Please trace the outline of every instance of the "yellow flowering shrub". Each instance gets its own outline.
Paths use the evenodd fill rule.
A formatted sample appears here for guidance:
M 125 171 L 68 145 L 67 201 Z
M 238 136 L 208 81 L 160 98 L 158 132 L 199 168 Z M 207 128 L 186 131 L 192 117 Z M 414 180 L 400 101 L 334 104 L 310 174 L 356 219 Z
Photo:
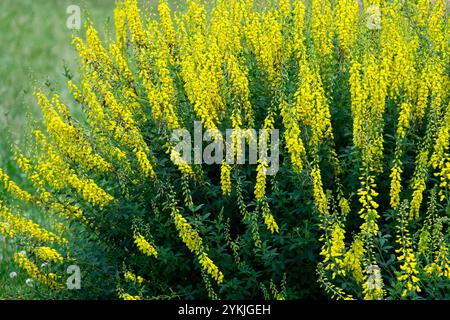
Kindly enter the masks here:
M 268 299 L 326 298 L 345 299 L 449 299 L 450 271 L 450 49 L 449 8 L 446 1 L 273 0 L 267 3 L 255 0 L 187 0 L 178 8 L 170 1 L 162 0 L 150 9 L 135 0 L 116 0 L 113 29 L 105 36 L 97 32 L 94 22 L 88 20 L 83 31 L 72 39 L 79 56 L 79 70 L 67 76 L 70 100 L 42 86 L 34 92 L 43 117 L 33 122 L 23 144 L 12 147 L 19 175 L 6 166 L 0 169 L 0 234 L 29 252 L 15 254 L 15 262 L 33 278 L 54 290 L 56 297 L 106 298 L 132 300 L 163 298 Z M 83 291 L 64 291 L 65 266 L 80 265 Z M 200 141 L 200 148 L 182 152 L 172 138 L 177 129 L 189 134 L 188 145 Z M 206 163 L 203 158 L 212 145 L 231 148 L 214 149 L 214 162 Z M 41 222 L 28 214 L 31 207 L 42 212 Z M 259 157 L 251 164 L 251 146 L 255 146 Z M 205 132 L 196 132 L 199 121 L 203 130 L 209 130 L 209 145 Z M 234 129 L 229 141 L 225 137 L 226 129 Z M 260 156 L 266 147 L 272 155 Z M 47 270 L 38 266 L 48 262 Z

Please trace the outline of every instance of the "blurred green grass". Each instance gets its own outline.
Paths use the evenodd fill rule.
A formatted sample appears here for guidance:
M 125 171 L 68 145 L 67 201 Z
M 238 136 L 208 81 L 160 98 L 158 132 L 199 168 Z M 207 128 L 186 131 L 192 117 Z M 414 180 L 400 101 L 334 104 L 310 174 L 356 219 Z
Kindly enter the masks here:
M 82 20 L 85 21 L 89 16 L 99 30 L 104 30 L 105 22 L 112 14 L 114 6 L 114 0 L 86 0 L 82 1 L 70 0 L 0 0 L 0 7 L 0 128 L 2 132 L 10 130 L 14 139 L 18 139 L 23 131 L 24 113 L 29 110 L 34 114 L 38 113 L 37 106 L 32 94 L 34 86 L 50 81 L 54 87 L 61 88 L 65 86 L 65 79 L 63 75 L 65 63 L 72 68 L 76 65 L 76 52 L 71 44 L 72 30 L 67 29 L 66 22 L 69 16 L 66 12 L 68 6 L 72 4 L 79 5 L 82 10 Z

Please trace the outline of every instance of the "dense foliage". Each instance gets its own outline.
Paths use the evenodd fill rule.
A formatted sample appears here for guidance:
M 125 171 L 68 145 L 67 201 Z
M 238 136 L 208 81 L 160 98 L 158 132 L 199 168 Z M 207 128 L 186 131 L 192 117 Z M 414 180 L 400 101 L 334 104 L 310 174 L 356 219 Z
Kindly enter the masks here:
M 114 13 L 115 36 L 101 41 L 91 22 L 86 23 L 85 37 L 75 37 L 73 42 L 80 56 L 80 77 L 67 72 L 72 101 L 63 102 L 58 93 L 42 88 L 35 92 L 44 120 L 36 122 L 26 140 L 26 148 L 14 147 L 16 161 L 29 183 L 21 188 L 0 168 L 0 232 L 26 251 L 15 254 L 16 263 L 37 281 L 53 289 L 57 297 L 80 298 L 165 299 L 175 298 L 252 299 L 339 298 L 349 299 L 450 298 L 449 222 L 450 206 L 450 153 L 449 38 L 448 9 L 446 0 L 385 1 L 327 0 L 302 1 L 278 0 L 265 5 L 249 0 L 186 1 L 186 10 L 171 10 L 167 2 L 161 0 L 155 13 L 140 9 L 136 0 L 118 0 Z M 184 128 L 194 134 L 194 121 L 201 121 L 204 129 L 235 129 L 237 141 L 249 129 L 280 129 L 280 169 L 275 175 L 266 175 L 268 164 L 264 159 L 255 164 L 190 164 L 181 156 L 171 138 L 172 130 Z M 79 265 L 82 275 L 81 290 L 65 290 L 68 265 Z M 35 223 L 26 216 L 29 207 L 41 208 L 47 223 Z M 82 109 L 82 116 L 74 117 L 69 110 Z M 238 157 L 243 150 L 236 145 L 232 157 Z

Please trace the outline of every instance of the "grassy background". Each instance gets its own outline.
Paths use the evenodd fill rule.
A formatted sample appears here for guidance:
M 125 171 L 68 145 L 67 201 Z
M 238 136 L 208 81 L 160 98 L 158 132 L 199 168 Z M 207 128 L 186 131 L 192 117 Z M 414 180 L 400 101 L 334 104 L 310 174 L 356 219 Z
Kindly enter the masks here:
M 73 72 L 77 63 L 75 50 L 70 43 L 74 32 L 66 27 L 66 22 L 69 16 L 66 12 L 68 5 L 72 4 L 79 5 L 82 11 L 81 17 L 84 22 L 89 16 L 100 31 L 110 24 L 114 6 L 114 0 L 19 0 L 0 0 L 0 133 L 0 167 L 5 168 L 9 174 L 17 180 L 21 180 L 11 161 L 11 154 L 9 146 L 12 142 L 18 143 L 25 129 L 26 112 L 39 115 L 38 107 L 32 94 L 34 86 L 43 86 L 46 82 L 62 93 L 63 97 L 67 95 L 66 82 L 64 75 L 64 65 L 68 65 Z M 35 285 L 31 288 L 24 283 L 28 277 L 16 267 L 12 260 L 12 253 L 21 250 L 0 236 L 0 299 L 29 299 L 46 297 L 48 293 L 43 287 Z M 40 213 L 31 210 L 27 214 L 39 220 Z M 13 278 L 9 276 L 11 272 L 17 272 L 17 277 Z M 3 195 L 0 191 L 0 200 Z
M 65 85 L 63 73 L 65 63 L 71 67 L 75 66 L 76 53 L 70 43 L 72 38 L 72 31 L 66 27 L 66 22 L 69 16 L 66 12 L 68 5 L 73 4 L 79 5 L 82 10 L 82 19 L 85 20 L 89 15 L 99 29 L 103 31 L 107 20 L 112 14 L 114 6 L 114 0 L 19 0 L 0 0 L 0 41 L 1 45 L 0 56 L 0 127 L 2 131 L 9 129 L 16 140 L 21 134 L 25 111 L 30 110 L 36 114 L 37 108 L 32 92 L 35 85 L 43 83 L 48 80 L 57 88 Z

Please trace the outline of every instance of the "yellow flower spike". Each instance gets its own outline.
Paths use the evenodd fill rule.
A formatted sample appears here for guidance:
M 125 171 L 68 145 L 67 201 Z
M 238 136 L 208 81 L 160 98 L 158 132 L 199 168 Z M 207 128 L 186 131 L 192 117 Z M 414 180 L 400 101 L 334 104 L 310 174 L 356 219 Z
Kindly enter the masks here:
M 210 258 L 209 258 L 207 254 L 203 252 L 203 253 L 199 254 L 198 259 L 200 264 L 205 271 L 209 274 L 210 274 L 213 279 L 219 284 L 223 283 L 224 276 L 223 274 Z
M 170 9 L 167 0 L 164 0 L 159 2 L 158 9 L 160 17 L 162 30 L 163 30 L 163 33 L 166 44 L 169 48 L 173 47 L 175 44 L 176 38 L 175 31 L 171 17 Z
M 110 52 L 119 71 L 124 77 L 128 82 L 133 83 L 134 81 L 133 75 L 129 68 L 127 63 L 120 50 L 120 47 L 114 44 L 110 44 L 109 49 Z
M 410 219 L 417 219 L 419 216 L 420 208 L 422 203 L 423 197 L 423 193 L 426 189 L 426 184 L 425 180 L 426 174 L 426 169 L 428 161 L 429 156 L 429 152 L 427 148 L 423 148 L 419 153 L 416 159 L 416 167 L 413 175 L 412 182 L 412 186 L 413 192 L 410 209 Z
M 318 165 L 315 165 L 311 171 L 311 175 L 313 183 L 313 187 L 314 199 L 315 205 L 319 213 L 320 214 L 325 216 L 329 214 L 328 205 L 327 199 L 323 189 L 322 179 L 320 169 Z
M 230 195 L 232 190 L 231 181 L 231 168 L 229 164 L 228 165 L 225 161 L 222 163 L 221 170 L 221 184 L 222 194 L 225 195 Z
M 132 271 L 127 271 L 124 275 L 124 279 L 127 281 L 139 284 L 141 284 L 146 280 L 140 276 L 138 276 L 131 272 Z
M 142 300 L 142 298 L 140 296 L 128 294 L 129 293 L 120 293 L 119 296 L 120 299 L 127 301 L 131 301 Z
M 305 33 L 304 35 L 306 25 L 305 22 L 306 11 L 305 4 L 301 1 L 294 1 L 293 18 L 294 19 L 293 26 L 293 33 L 294 31 L 293 40 L 293 51 L 298 58 L 300 59 L 304 56 L 306 48 L 305 45 Z
M 353 62 L 350 68 L 350 81 L 351 103 L 351 109 L 354 116 L 353 121 L 353 141 L 354 145 L 360 148 L 364 147 L 364 129 L 363 124 L 366 117 L 366 111 L 364 105 L 366 101 L 367 97 L 367 93 L 363 89 L 361 82 L 361 64 L 357 62 Z
M 360 228 L 363 233 L 371 237 L 377 235 L 379 228 L 377 222 L 379 215 L 377 211 L 378 205 L 372 198 L 375 197 L 379 194 L 373 189 L 377 186 L 373 183 L 366 183 L 371 181 L 373 177 L 369 176 L 367 177 L 360 177 L 362 188 L 358 189 L 357 194 L 359 195 L 359 199 L 358 199 L 362 206 L 359 212 L 360 216 L 364 221 Z M 363 184 L 364 180 L 367 182 Z
M 158 253 L 154 247 L 154 246 L 149 243 L 141 234 L 137 233 L 135 233 L 134 238 L 134 242 L 141 252 L 150 257 L 152 256 L 156 258 L 158 257 Z
M 426 26 L 426 25 L 428 21 L 430 11 L 432 2 L 427 0 L 420 0 L 418 1 L 417 2 L 416 9 L 417 15 L 416 17 L 418 25 L 422 27 Z
M 46 205 L 54 212 L 59 214 L 69 220 L 73 218 L 86 222 L 83 212 L 77 205 L 71 204 L 67 201 L 62 201 L 48 192 L 44 187 L 44 182 L 38 173 L 36 173 L 35 168 L 31 166 L 30 160 L 23 155 L 20 150 L 17 149 L 15 152 L 15 159 L 20 169 L 22 169 L 24 173 L 26 173 L 36 190 L 39 195 L 38 199 L 35 199 L 37 204 L 43 208 L 47 209 Z
M 442 169 L 442 159 L 444 158 L 444 154 L 448 152 L 450 144 L 450 102 L 446 107 L 446 111 L 443 119 L 442 120 L 434 146 L 434 151 L 430 159 L 430 163 L 435 169 L 438 168 Z
M 37 99 L 45 118 L 45 122 L 47 131 L 52 138 L 56 146 L 71 159 L 75 160 L 90 170 L 95 168 L 104 172 L 112 171 L 112 165 L 110 164 L 99 155 L 94 153 L 93 149 L 89 142 L 82 136 L 79 130 L 72 125 L 63 120 L 56 111 L 54 107 L 47 98 L 41 91 L 37 91 L 36 94 Z M 52 102 L 60 111 L 68 117 L 68 112 L 67 107 L 61 104 L 58 96 L 54 96 Z
M 335 16 L 336 32 L 339 40 L 339 44 L 344 54 L 348 54 L 354 43 L 357 37 L 357 31 L 359 15 L 359 7 L 357 1 L 351 0 L 338 0 L 336 4 L 335 11 Z
M 449 249 L 445 244 L 441 244 L 438 249 L 435 255 L 433 262 L 424 268 L 425 272 L 431 276 L 446 277 L 444 278 L 450 279 L 450 266 Z
M 290 109 L 286 101 L 282 101 L 280 106 L 281 114 L 283 118 L 283 123 L 286 129 L 284 137 L 286 142 L 286 146 L 291 158 L 291 162 L 296 173 L 301 173 L 303 169 L 303 159 L 306 155 L 306 151 L 302 140 L 300 136 L 301 130 L 296 117 L 291 114 L 295 111 Z
M 107 77 L 111 77 L 112 67 L 112 61 L 99 38 L 97 30 L 91 25 L 89 25 L 86 31 L 86 39 L 88 56 L 91 61 L 89 62 L 97 64 L 101 67 L 94 68 L 97 70 L 101 70 L 103 74 Z
M 25 202 L 30 202 L 34 200 L 34 198 L 31 194 L 19 187 L 16 183 L 12 181 L 6 173 L 0 168 L 0 182 L 2 182 L 4 189 L 15 198 L 22 200 Z M 23 163 L 24 166 L 29 166 L 29 163 Z
M 257 172 L 256 183 L 254 192 L 256 200 L 261 200 L 265 197 L 266 193 L 266 174 L 268 165 L 266 161 L 261 161 L 263 162 L 260 162 L 257 168 Z
M 212 35 L 205 35 L 203 25 L 205 21 L 204 8 L 195 1 L 190 1 L 188 5 L 188 10 L 186 18 L 189 29 L 191 34 L 189 42 L 180 45 L 180 56 L 181 74 L 187 95 L 194 108 L 195 113 L 200 119 L 206 129 L 217 129 L 217 125 L 220 121 L 220 116 L 225 112 L 225 104 L 223 96 L 223 83 L 221 53 L 217 42 Z
M 70 174 L 67 178 L 68 183 L 87 201 L 93 205 L 97 205 L 101 207 L 104 207 L 110 204 L 115 198 L 109 194 L 100 187 L 91 179 L 81 179 L 75 174 Z
M 428 35 L 433 42 L 435 47 L 439 52 L 443 53 L 447 51 L 449 46 L 448 41 L 448 36 L 446 40 L 444 28 L 446 19 L 446 7 L 448 4 L 446 0 L 436 0 L 433 5 L 431 11 L 430 17 L 428 23 Z
M 320 58 L 323 58 L 331 54 L 333 47 L 332 39 L 333 35 L 333 17 L 332 13 L 331 4 L 329 1 L 312 0 L 312 24 L 311 29 L 313 37 L 314 47 L 316 51 Z
M 233 91 L 235 95 L 240 101 L 241 105 L 242 104 L 245 117 L 250 127 L 253 122 L 253 112 L 251 104 L 249 100 L 250 91 L 249 93 L 248 71 L 245 65 L 242 64 L 237 58 L 235 53 L 231 52 L 225 54 L 225 59 L 227 70 L 229 74 L 231 85 L 230 91 Z M 237 128 L 237 124 L 233 124 L 233 128 Z
M 125 7 L 125 11 L 129 28 L 130 30 L 132 41 L 137 45 L 141 47 L 145 47 L 148 45 L 147 38 L 145 34 L 142 21 L 140 15 L 140 11 L 138 7 L 137 0 L 124 0 Z
M 275 233 L 279 233 L 279 227 L 277 223 L 272 214 L 267 213 L 263 213 L 264 222 L 268 229 L 272 234 Z
M 171 74 L 169 68 L 168 61 L 168 57 L 163 57 L 156 60 L 156 66 L 159 70 L 160 86 L 160 91 L 161 101 L 160 101 L 165 118 L 166 119 L 168 128 L 172 130 L 180 128 L 180 126 L 176 111 L 177 100 L 176 96 L 176 92 Z
M 351 209 L 349 204 L 349 200 L 343 197 L 342 196 L 339 200 L 339 206 L 341 210 L 341 212 L 344 217 L 348 215 L 350 213 Z
M 198 233 L 187 221 L 180 213 L 178 209 L 174 205 L 171 215 L 174 222 L 175 226 L 179 233 L 180 237 L 185 244 L 192 253 L 199 254 L 203 246 L 203 241 Z
M 66 242 L 66 240 L 57 236 L 57 235 L 43 228 L 39 225 L 30 220 L 25 218 L 18 214 L 13 214 L 11 210 L 7 207 L 0 201 L 0 226 L 2 234 L 9 237 L 9 238 L 13 238 L 15 235 L 19 235 L 27 237 L 41 243 L 61 243 Z
M 65 287 L 56 280 L 56 275 L 52 273 L 48 274 L 41 272 L 39 268 L 22 253 L 17 253 L 14 255 L 14 259 L 19 266 L 21 268 L 25 270 L 29 276 L 38 281 L 48 286 L 53 289 L 62 289 Z
M 397 237 L 396 241 L 401 247 L 395 251 L 398 253 L 397 260 L 401 262 L 400 269 L 401 271 L 396 279 L 402 283 L 403 287 L 402 297 L 406 297 L 408 293 L 412 292 L 419 293 L 421 290 L 418 284 L 419 280 L 417 276 L 419 273 L 417 266 L 417 259 L 414 253 L 411 240 L 410 234 L 408 229 L 407 214 L 408 205 L 406 200 L 402 205 L 399 211 L 399 215 L 397 219 L 398 223 L 397 233 Z
M 182 159 L 180 154 L 174 149 L 173 148 L 170 152 L 170 156 L 171 160 L 174 164 L 178 166 L 178 168 L 186 177 L 191 178 L 191 179 L 195 177 L 195 175 L 192 168 L 187 162 Z
M 318 71 L 312 69 L 306 59 L 302 58 L 299 68 L 299 83 L 298 88 L 295 94 L 296 100 L 293 110 L 294 119 L 289 120 L 292 121 L 301 121 L 306 125 L 311 128 L 312 133 L 308 143 L 314 149 L 313 153 L 315 153 L 320 144 L 326 139 L 333 141 L 333 134 L 331 124 L 331 116 L 328 102 L 325 93 L 321 77 Z M 300 149 L 296 152 L 303 152 L 300 145 Z
M 135 152 L 136 157 L 138 161 L 139 166 L 141 169 L 145 177 L 153 179 L 156 179 L 156 173 L 155 173 L 152 165 L 145 152 L 141 149 L 137 149 Z
M 44 247 L 38 247 L 34 249 L 34 251 L 36 255 L 36 257 L 42 261 L 49 262 L 62 263 L 64 259 L 63 258 L 55 249 L 48 247 L 42 246 Z
M 390 198 L 390 203 L 392 208 L 397 209 L 400 203 L 401 181 L 401 176 L 402 170 L 398 164 L 395 164 L 391 171 L 391 175 L 390 176 L 392 180 L 391 179 Z
M 351 245 L 349 250 L 345 254 L 343 261 L 343 267 L 347 270 L 351 271 L 353 276 L 357 282 L 361 285 L 364 280 L 364 276 L 362 266 L 362 260 L 364 256 L 365 251 L 363 242 L 360 238 L 356 238 Z
M 43 147 L 42 154 L 38 160 L 36 167 L 36 173 L 45 181 L 57 190 L 61 190 L 70 186 L 74 188 L 84 199 L 94 205 L 105 206 L 109 204 L 114 198 L 100 187 L 91 179 L 80 178 L 69 166 L 53 148 L 52 145 L 44 143 Z M 46 140 L 39 135 L 40 139 L 44 141 Z
M 282 25 L 275 13 L 269 11 L 260 14 L 252 12 L 248 22 L 244 28 L 244 34 L 251 47 L 255 52 L 258 64 L 267 74 L 268 78 L 271 83 L 272 87 L 276 87 L 280 80 L 278 72 L 281 65 L 282 41 Z
M 116 34 L 116 43 L 119 50 L 122 50 L 126 45 L 127 36 L 126 27 L 126 13 L 124 9 L 124 3 L 121 1 L 116 3 L 116 6 L 114 10 L 115 34 Z
M 323 263 L 325 267 L 325 270 L 328 270 L 332 272 L 332 280 L 338 275 L 346 275 L 344 267 L 345 239 L 345 230 L 341 227 L 339 223 L 335 223 L 332 225 L 330 225 L 330 237 L 327 239 L 322 247 L 320 254 L 324 257 Z
M 400 139 L 404 139 L 406 136 L 406 131 L 410 126 L 410 122 L 412 110 L 412 106 L 408 103 L 402 103 L 401 108 L 400 115 L 399 115 L 397 131 L 397 135 Z

